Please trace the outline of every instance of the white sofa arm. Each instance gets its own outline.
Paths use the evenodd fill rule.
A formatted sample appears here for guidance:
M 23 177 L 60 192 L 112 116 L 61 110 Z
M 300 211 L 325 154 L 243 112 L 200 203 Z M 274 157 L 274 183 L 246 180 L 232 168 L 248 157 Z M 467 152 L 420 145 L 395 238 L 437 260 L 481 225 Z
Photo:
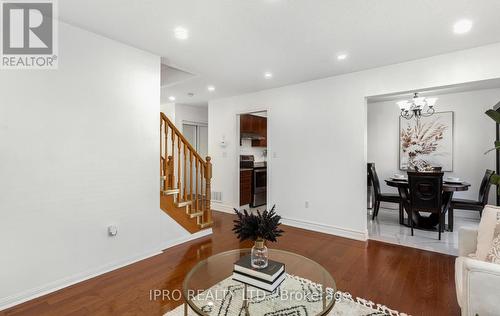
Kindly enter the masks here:
M 467 228 L 460 228 L 458 234 L 458 244 L 459 256 L 467 257 L 468 255 L 476 252 L 478 231 L 477 229 Z
M 490 315 L 499 315 L 499 300 L 498 296 L 500 292 L 500 264 L 485 262 L 470 258 L 461 257 L 458 259 L 462 260 L 462 280 L 463 284 L 462 293 L 462 315 L 479 315 L 483 316 Z

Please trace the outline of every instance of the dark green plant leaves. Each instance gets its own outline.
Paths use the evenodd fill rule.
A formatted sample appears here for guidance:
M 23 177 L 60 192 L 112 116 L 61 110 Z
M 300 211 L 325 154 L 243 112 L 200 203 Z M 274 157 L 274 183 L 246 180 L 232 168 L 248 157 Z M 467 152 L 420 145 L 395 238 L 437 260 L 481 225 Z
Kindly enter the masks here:
M 248 240 L 254 241 L 258 239 L 264 239 L 273 242 L 277 241 L 277 237 L 280 237 L 284 231 L 278 228 L 280 224 L 281 217 L 275 213 L 275 207 L 274 205 L 270 211 L 266 210 L 261 213 L 257 210 L 257 214 L 250 213 L 246 210 L 241 211 L 234 209 L 238 218 L 234 221 L 233 231 L 241 241 Z
M 490 183 L 497 186 L 498 189 L 497 189 L 499 196 L 500 194 L 500 175 L 494 174 L 493 174 L 490 179 Z
M 486 116 L 487 115 L 491 118 L 498 124 L 500 124 L 500 113 L 492 109 L 490 109 L 485 112 Z M 497 195 L 500 195 L 500 175 L 494 174 L 490 179 L 490 183 L 497 186 Z M 494 144 L 494 148 L 490 149 L 484 153 L 486 154 L 492 151 L 496 150 L 500 150 L 500 141 L 495 141 Z
M 495 147 L 492 148 L 486 151 L 484 154 L 487 154 L 492 151 L 496 150 L 500 150 L 500 141 L 495 141 L 494 144 Z
M 485 112 L 486 116 L 487 115 L 495 121 L 495 122 L 500 124 L 500 113 L 492 109 L 490 109 Z
M 500 176 L 496 174 L 495 174 L 491 176 L 490 181 L 491 184 L 500 184 Z

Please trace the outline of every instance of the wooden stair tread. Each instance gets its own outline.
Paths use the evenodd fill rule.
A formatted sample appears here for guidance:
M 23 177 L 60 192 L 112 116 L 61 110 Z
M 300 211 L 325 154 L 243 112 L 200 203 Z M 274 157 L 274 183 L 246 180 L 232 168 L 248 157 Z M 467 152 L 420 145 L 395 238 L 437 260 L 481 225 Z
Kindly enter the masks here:
M 178 208 L 175 204 L 173 200 L 173 195 L 168 196 L 160 195 L 160 208 L 178 223 L 185 229 L 191 233 L 195 233 L 203 229 L 198 225 L 196 221 L 195 221 L 185 214 L 185 208 Z
M 184 207 L 189 205 L 193 205 L 192 204 L 193 201 L 189 200 L 184 200 L 186 201 L 175 202 L 175 206 L 178 207 Z
M 199 217 L 203 215 L 203 211 L 197 211 L 199 212 L 189 213 L 188 214 L 190 218 L 194 218 Z
M 207 228 L 213 226 L 213 221 L 209 221 L 211 222 L 207 222 L 199 224 L 200 228 L 202 229 Z
M 169 190 L 164 190 L 161 192 L 165 195 L 171 195 L 178 194 L 180 190 L 178 189 L 167 189 Z

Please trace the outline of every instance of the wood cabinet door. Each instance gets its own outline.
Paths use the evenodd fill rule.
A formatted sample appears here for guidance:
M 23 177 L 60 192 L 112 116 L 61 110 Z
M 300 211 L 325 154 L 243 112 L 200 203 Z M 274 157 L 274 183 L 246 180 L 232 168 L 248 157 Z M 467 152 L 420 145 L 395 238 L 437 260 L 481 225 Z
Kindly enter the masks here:
M 244 114 L 240 116 L 240 132 L 245 133 L 250 133 L 252 132 L 253 124 L 253 116 L 248 114 Z
M 267 118 L 265 117 L 261 117 L 255 116 L 255 120 L 258 122 L 254 125 L 258 127 L 256 131 L 259 135 L 263 137 L 263 139 L 259 140 L 252 140 L 252 147 L 267 147 Z
M 242 170 L 244 171 L 240 171 L 240 206 L 243 205 L 250 204 L 252 200 L 252 179 L 253 171 L 251 170 Z

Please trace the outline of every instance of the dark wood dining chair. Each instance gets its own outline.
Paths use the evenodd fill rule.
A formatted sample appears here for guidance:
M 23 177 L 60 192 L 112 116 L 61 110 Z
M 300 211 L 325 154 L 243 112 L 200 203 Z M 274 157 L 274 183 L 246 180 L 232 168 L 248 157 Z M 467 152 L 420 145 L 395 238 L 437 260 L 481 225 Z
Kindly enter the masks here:
M 487 169 L 482 179 L 479 189 L 478 200 L 460 199 L 452 199 L 451 204 L 449 209 L 448 220 L 448 224 L 451 231 L 453 228 L 453 209 L 463 209 L 468 210 L 479 211 L 481 217 L 483 208 L 488 202 L 489 195 L 491 184 L 489 179 L 496 173 L 492 170 Z
M 414 236 L 414 223 L 413 218 L 414 212 L 427 212 L 437 214 L 439 218 L 438 237 L 441 241 L 441 233 L 443 229 L 444 223 L 442 195 L 443 189 L 443 172 L 414 172 L 408 171 L 409 193 L 410 199 L 409 203 L 410 209 L 410 215 L 411 235 Z
M 401 224 L 403 221 L 403 205 L 402 200 L 399 194 L 387 193 L 381 193 L 380 183 L 375 167 L 375 163 L 368 163 L 368 174 L 371 182 L 373 186 L 374 194 L 374 199 L 372 219 L 374 220 L 377 216 L 379 211 L 380 206 L 380 202 L 386 202 L 395 203 L 399 204 L 399 219 Z

